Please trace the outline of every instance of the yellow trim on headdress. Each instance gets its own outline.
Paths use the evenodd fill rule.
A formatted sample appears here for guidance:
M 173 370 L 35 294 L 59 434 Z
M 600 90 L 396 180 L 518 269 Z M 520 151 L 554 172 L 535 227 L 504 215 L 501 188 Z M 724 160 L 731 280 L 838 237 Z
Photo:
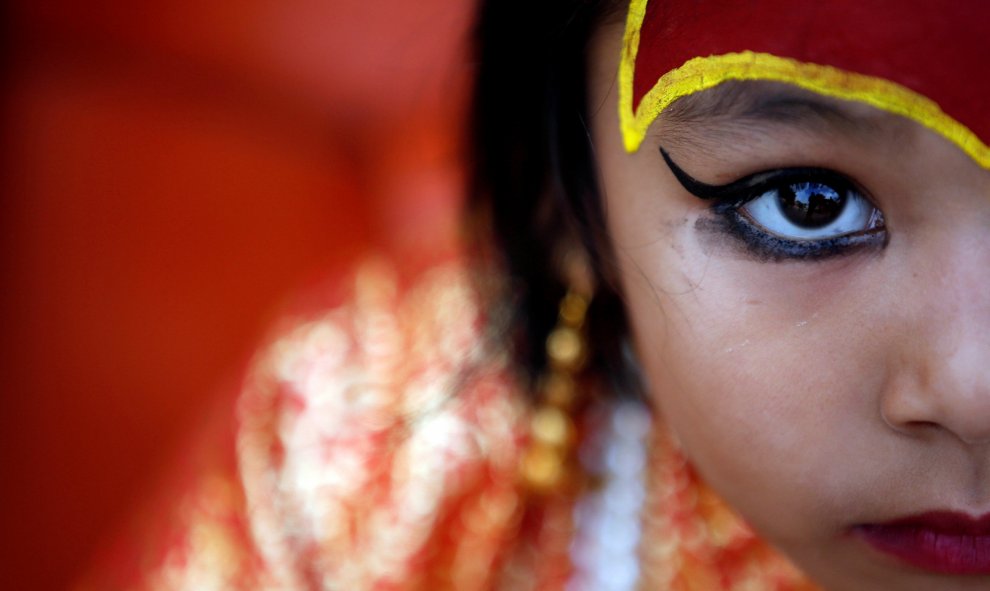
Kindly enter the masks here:
M 663 75 L 633 110 L 633 80 L 641 26 L 644 18 L 647 0 L 632 0 L 628 16 L 619 73 L 619 107 L 620 125 L 626 150 L 631 153 L 637 151 L 645 137 L 647 130 L 664 109 L 677 99 L 715 86 L 729 80 L 762 80 L 789 83 L 825 96 L 862 102 L 882 110 L 911 119 L 939 134 L 960 148 L 981 166 L 990 169 L 990 148 L 964 125 L 943 112 L 934 101 L 899 84 L 880 78 L 844 71 L 835 67 L 801 62 L 768 54 L 747 51 L 707 57 L 698 57 Z
M 640 103 L 640 109 L 634 111 L 633 101 L 635 68 L 640 42 L 640 32 L 645 15 L 647 0 L 631 0 L 627 18 L 623 41 L 623 45 L 618 74 L 619 80 L 619 108 L 620 126 L 626 150 L 631 153 L 637 151 L 645 136 L 645 131 L 666 105 L 657 110 L 655 115 L 644 125 L 637 125 L 637 111 L 642 112 L 642 106 L 646 103 L 646 99 L 657 90 L 660 81 Z

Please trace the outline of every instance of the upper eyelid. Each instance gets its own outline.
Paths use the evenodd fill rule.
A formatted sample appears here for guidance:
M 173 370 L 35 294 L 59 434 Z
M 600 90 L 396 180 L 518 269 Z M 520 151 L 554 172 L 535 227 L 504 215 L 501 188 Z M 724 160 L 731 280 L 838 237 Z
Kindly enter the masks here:
M 831 184 L 854 189 L 871 202 L 867 192 L 856 181 L 845 175 L 830 169 L 813 167 L 793 167 L 757 172 L 723 185 L 711 185 L 699 181 L 687 173 L 677 165 L 663 147 L 660 148 L 661 155 L 680 184 L 690 193 L 701 199 L 719 201 L 734 199 L 738 202 L 745 201 L 785 182 L 790 178 L 802 181 L 817 180 Z

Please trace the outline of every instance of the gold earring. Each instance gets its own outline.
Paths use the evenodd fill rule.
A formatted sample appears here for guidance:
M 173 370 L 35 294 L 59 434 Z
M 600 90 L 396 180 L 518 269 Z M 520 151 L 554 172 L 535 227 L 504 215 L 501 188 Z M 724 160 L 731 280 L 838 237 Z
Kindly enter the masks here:
M 590 297 L 587 290 L 570 288 L 559 304 L 557 324 L 545 341 L 547 369 L 538 382 L 539 402 L 531 417 L 529 428 L 529 445 L 524 454 L 521 465 L 522 478 L 530 491 L 545 494 L 563 488 L 573 481 L 576 440 L 576 429 L 572 415 L 578 402 L 579 383 L 578 376 L 586 361 L 588 353 L 584 327 Z

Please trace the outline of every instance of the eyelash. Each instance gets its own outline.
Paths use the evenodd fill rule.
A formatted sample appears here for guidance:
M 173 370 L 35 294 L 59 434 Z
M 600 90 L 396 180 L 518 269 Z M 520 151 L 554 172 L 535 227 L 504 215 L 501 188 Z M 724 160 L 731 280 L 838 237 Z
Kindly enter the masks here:
M 740 241 L 749 253 L 763 260 L 776 262 L 788 260 L 818 260 L 850 254 L 865 248 L 886 246 L 887 236 L 883 213 L 848 177 L 831 170 L 819 168 L 788 168 L 759 172 L 724 185 L 714 186 L 698 182 L 678 167 L 661 147 L 661 153 L 677 179 L 687 191 L 700 198 L 713 202 L 710 209 L 719 219 L 719 230 Z M 794 187 L 801 187 L 803 183 L 805 188 L 815 184 L 845 197 L 836 221 L 850 206 L 851 200 L 861 200 L 872 209 L 866 228 L 819 238 L 790 238 L 772 233 L 770 229 L 757 222 L 744 207 L 762 198 L 779 199 L 783 191 L 794 191 Z M 798 223 L 785 221 L 797 227 Z

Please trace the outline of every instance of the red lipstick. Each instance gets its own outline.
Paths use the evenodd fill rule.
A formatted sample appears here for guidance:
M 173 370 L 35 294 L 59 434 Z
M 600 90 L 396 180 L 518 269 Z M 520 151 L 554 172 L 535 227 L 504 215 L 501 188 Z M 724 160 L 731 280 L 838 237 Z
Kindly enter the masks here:
M 853 533 L 871 545 L 875 549 L 921 569 L 948 574 L 990 574 L 990 514 L 974 517 L 962 513 L 947 511 L 935 511 L 907 517 L 879 524 L 867 524 L 854 527 Z

